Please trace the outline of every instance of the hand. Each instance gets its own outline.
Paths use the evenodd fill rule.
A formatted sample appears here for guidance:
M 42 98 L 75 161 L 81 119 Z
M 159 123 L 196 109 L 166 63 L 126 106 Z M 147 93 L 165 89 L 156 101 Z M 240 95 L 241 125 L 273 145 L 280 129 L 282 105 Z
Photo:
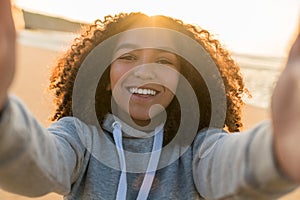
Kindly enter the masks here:
M 15 28 L 12 16 L 11 8 L 11 4 L 9 0 L 2 0 L 0 3 L 0 110 L 2 109 L 5 102 L 7 98 L 8 90 L 13 78 L 15 67 L 15 45 L 16 35 Z
M 286 174 L 292 179 L 300 183 L 300 32 L 290 50 L 286 67 L 280 77 L 272 97 L 272 116 L 274 136 L 274 144 L 275 156 L 279 165 L 285 174 Z

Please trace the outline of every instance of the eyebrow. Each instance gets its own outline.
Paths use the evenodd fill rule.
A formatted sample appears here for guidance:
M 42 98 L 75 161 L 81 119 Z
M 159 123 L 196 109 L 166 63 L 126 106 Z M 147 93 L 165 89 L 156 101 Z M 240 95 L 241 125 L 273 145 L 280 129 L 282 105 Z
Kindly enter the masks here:
M 124 43 L 122 44 L 115 49 L 114 52 L 116 52 L 120 50 L 121 49 L 140 49 L 140 47 L 138 45 L 130 43 Z
M 171 47 L 167 47 L 163 46 L 159 47 L 143 47 L 139 45 L 131 43 L 124 43 L 122 44 L 115 49 L 114 52 L 116 52 L 120 50 L 121 49 L 128 49 L 135 50 L 149 48 L 157 49 L 163 51 L 172 53 L 176 54 L 176 50 L 175 52 L 174 47 L 173 48 Z

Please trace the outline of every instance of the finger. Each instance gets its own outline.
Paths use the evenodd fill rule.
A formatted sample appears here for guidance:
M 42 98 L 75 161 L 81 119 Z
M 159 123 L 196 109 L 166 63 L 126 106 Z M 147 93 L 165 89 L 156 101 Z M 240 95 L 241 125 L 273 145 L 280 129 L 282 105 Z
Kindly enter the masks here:
M 0 4 L 0 26 L 2 30 L 10 30 L 14 31 L 14 23 L 12 15 L 11 3 L 10 0 L 2 0 Z
M 288 107 L 294 107 L 291 105 L 294 105 L 296 99 L 298 100 L 297 104 L 299 104 L 300 85 L 300 32 L 299 32 L 290 49 L 286 66 L 281 75 L 278 81 L 276 88 L 274 92 L 274 97 L 275 95 L 277 99 L 281 99 L 281 104 L 286 104 L 286 108 L 288 109 Z M 283 107 L 285 105 L 279 105 L 279 107 Z
M 300 56 L 300 33 L 299 33 L 291 48 L 289 53 L 288 62 L 290 62 L 294 60 L 298 60 Z
M 289 54 L 288 60 L 286 66 L 279 79 L 275 88 L 272 99 L 272 112 L 275 119 L 280 119 L 279 121 L 289 120 L 291 116 L 295 117 L 295 116 L 299 115 L 300 103 L 300 45 L 300 33 L 294 40 L 293 46 L 292 44 Z M 290 113 L 284 117 L 280 117 L 285 115 L 285 113 Z
M 15 49 L 16 35 L 14 23 L 12 15 L 11 4 L 9 0 L 1 0 L 0 3 L 0 108 L 2 107 L 7 97 L 7 92 L 10 85 L 12 81 L 15 69 Z

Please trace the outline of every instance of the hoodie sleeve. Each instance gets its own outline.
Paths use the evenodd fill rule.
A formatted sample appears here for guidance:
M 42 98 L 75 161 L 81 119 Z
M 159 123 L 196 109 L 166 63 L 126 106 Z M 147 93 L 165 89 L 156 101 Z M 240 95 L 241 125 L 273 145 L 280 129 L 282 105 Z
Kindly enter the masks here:
M 78 173 L 84 152 L 80 139 L 74 134 L 79 128 L 75 126 L 75 122 L 74 118 L 65 118 L 55 123 L 48 129 L 44 128 L 26 109 L 19 100 L 15 97 L 10 96 L 7 104 L 2 114 L 0 121 L 0 187 L 5 190 L 15 193 L 27 196 L 40 196 L 50 192 L 55 192 L 61 194 L 65 194 L 69 193 L 72 182 Z
M 272 132 L 270 122 L 266 121 L 258 125 L 254 128 L 246 132 L 227 134 L 226 132 L 215 129 L 209 129 L 200 133 L 196 138 L 194 147 L 193 172 L 194 179 L 197 189 L 202 196 L 207 199 L 274 199 L 283 195 L 296 188 L 295 184 L 281 173 L 276 164 L 273 152 Z

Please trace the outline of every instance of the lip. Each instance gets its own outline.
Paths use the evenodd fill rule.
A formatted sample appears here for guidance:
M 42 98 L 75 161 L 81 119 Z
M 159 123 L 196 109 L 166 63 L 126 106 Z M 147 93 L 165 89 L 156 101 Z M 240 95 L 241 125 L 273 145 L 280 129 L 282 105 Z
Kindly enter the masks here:
M 145 103 L 149 103 L 148 104 L 152 102 L 159 96 L 160 96 L 160 94 L 154 95 L 156 96 L 148 95 L 132 94 L 130 92 L 130 101 L 137 103 L 141 103 L 141 104 L 145 105 Z

